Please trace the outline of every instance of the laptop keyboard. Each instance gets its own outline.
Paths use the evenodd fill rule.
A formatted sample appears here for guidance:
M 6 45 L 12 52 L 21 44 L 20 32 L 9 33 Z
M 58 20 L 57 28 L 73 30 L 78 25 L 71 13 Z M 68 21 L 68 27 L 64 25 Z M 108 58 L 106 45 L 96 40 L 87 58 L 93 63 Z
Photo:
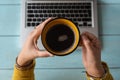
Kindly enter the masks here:
M 92 27 L 92 3 L 90 2 L 81 2 L 83 3 L 79 2 L 81 3 L 27 3 L 26 10 L 27 8 L 26 13 L 26 26 L 29 27 L 34 27 L 40 24 L 41 22 L 50 17 L 61 17 L 66 18 L 73 21 L 76 25 L 76 26 L 81 27 Z

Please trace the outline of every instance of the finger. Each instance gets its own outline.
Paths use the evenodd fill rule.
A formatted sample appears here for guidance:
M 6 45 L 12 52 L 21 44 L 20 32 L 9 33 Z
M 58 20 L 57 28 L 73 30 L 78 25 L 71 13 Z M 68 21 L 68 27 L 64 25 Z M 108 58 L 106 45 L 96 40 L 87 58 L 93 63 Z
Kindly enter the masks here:
M 42 30 L 46 23 L 52 19 L 53 18 L 49 18 L 40 24 L 30 33 L 29 38 L 32 39 L 32 42 L 34 39 L 35 43 L 41 34 Z
M 90 40 L 86 37 L 88 36 L 82 35 L 83 44 L 87 50 L 91 50 L 91 46 L 92 47 Z
M 46 51 L 41 51 L 37 50 L 37 57 L 53 57 L 54 55 Z
M 91 40 L 97 40 L 97 38 L 94 34 L 87 32 L 86 32 L 81 33 L 85 35 Z
M 42 30 L 47 23 L 51 20 L 53 19 L 51 18 L 49 18 L 47 19 L 36 27 L 37 30 L 41 30 L 42 32 Z
M 51 18 L 49 18 L 43 22 L 39 25 L 38 26 L 35 30 L 37 31 L 35 32 L 34 36 L 36 39 L 37 40 L 41 34 L 42 31 L 45 25 L 51 20 L 53 19 Z
M 45 20 L 42 24 L 44 26 L 51 20 L 54 18 L 49 18 Z
M 88 32 L 84 32 L 83 34 L 87 36 L 90 40 L 93 45 L 98 48 L 100 48 L 101 44 L 100 46 L 100 42 L 98 38 L 93 34 Z

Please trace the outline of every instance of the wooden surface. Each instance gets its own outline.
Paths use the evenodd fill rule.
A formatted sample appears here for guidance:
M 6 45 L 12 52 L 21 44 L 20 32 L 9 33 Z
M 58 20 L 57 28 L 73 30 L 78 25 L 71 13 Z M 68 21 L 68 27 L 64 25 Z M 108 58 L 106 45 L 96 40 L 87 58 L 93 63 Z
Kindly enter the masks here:
M 21 0 L 0 0 L 0 55 L 0 80 L 10 80 L 13 72 L 13 64 L 14 66 L 16 56 L 17 56 L 21 49 L 19 46 L 20 32 L 20 16 Z M 107 62 L 110 68 L 110 70 L 116 80 L 120 80 L 120 57 L 119 59 L 120 55 L 120 0 L 99 0 L 98 5 L 98 12 L 100 32 L 99 31 L 100 39 L 101 41 L 103 46 L 102 53 L 102 60 Z M 59 57 L 47 58 L 37 59 L 36 70 L 35 69 L 36 76 L 36 80 L 85 80 L 85 77 L 84 68 L 82 64 L 81 57 L 81 51 L 79 50 L 77 50 L 70 55 L 63 57 Z

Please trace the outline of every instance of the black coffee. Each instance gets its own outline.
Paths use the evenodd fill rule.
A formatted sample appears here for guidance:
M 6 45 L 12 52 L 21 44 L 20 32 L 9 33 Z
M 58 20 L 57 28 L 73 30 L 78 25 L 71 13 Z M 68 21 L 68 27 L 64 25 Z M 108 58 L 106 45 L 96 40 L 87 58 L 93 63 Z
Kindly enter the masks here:
M 74 34 L 70 27 L 67 26 L 63 24 L 58 24 L 54 26 L 47 32 L 46 37 L 46 42 L 50 49 L 55 50 L 53 51 L 59 52 L 64 51 L 71 47 L 73 45 L 74 41 L 75 37 L 74 39 Z

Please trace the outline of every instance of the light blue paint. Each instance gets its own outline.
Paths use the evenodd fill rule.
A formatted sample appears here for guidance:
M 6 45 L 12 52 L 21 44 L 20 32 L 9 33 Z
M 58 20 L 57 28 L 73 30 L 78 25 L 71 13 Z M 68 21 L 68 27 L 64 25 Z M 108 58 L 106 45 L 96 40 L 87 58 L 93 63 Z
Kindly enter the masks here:
M 3 64 L 1 65 L 0 66 L 0 68 L 13 68 L 15 61 L 15 57 L 17 57 L 17 56 L 20 51 L 20 49 L 18 45 L 19 45 L 19 38 L 15 37 L 0 37 L 0 55 L 1 53 L 0 58 L 0 64 Z
M 23 0 L 0 0 L 0 4 L 21 4 L 21 1 Z M 119 2 L 120 4 L 120 0 L 98 0 L 98 3 L 103 3 L 101 4 L 106 3 L 114 3 L 112 4 L 116 3 L 118 4 Z
M 104 4 L 104 3 L 113 4 L 119 4 L 120 2 L 120 0 L 98 0 L 98 2 Z
M 98 15 L 99 19 L 99 24 L 100 30 L 100 34 L 120 34 L 120 30 L 119 32 L 120 28 L 120 7 L 119 9 L 120 5 L 99 5 L 99 17 Z
M 21 1 L 23 0 L 0 0 L 0 4 L 21 4 Z
M 37 68 L 83 68 L 81 56 L 81 52 L 82 51 L 78 50 L 73 53 L 67 56 L 61 57 L 59 57 L 55 56 L 57 57 L 45 58 L 41 58 L 37 59 L 36 69 Z M 1 63 L 0 68 L 8 69 L 6 68 L 13 68 L 13 67 L 15 60 L 16 57 L 21 49 L 19 47 L 19 37 L 0 37 L 0 45 L 1 43 L 0 50 L 0 54 L 1 52 L 0 59 L 0 65 Z M 110 67 L 120 67 L 120 63 L 118 62 L 120 59 L 119 60 L 120 52 L 120 48 L 119 50 L 120 44 L 120 37 L 118 36 L 104 36 L 100 39 L 104 40 L 101 42 L 103 42 L 102 59 L 108 63 Z M 5 61 L 4 65 L 3 62 L 3 61 Z
M 20 6 L 18 5 L 0 5 L 0 35 L 19 35 L 20 33 Z

